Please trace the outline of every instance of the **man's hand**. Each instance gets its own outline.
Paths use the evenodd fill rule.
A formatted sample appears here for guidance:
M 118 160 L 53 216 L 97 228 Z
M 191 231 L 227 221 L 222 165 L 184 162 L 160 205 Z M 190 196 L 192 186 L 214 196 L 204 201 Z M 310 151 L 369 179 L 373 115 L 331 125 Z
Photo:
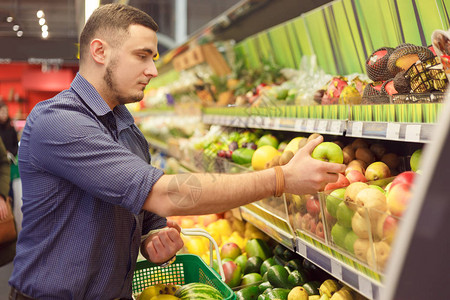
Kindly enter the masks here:
M 315 147 L 323 141 L 323 137 L 321 136 L 311 141 L 298 151 L 292 159 L 284 166 L 282 166 L 285 177 L 285 192 L 299 195 L 304 194 L 311 194 L 323 190 L 326 184 L 332 182 L 336 182 L 338 179 L 338 173 L 344 172 L 346 166 L 343 164 L 325 162 L 312 158 L 311 154 Z
M 156 264 L 160 264 L 165 262 L 172 258 L 182 248 L 184 244 L 182 239 L 180 235 L 181 230 L 180 226 L 176 223 L 172 221 L 168 220 L 167 222 L 167 226 L 161 230 L 153 234 L 146 238 L 141 247 L 141 252 L 147 259 Z

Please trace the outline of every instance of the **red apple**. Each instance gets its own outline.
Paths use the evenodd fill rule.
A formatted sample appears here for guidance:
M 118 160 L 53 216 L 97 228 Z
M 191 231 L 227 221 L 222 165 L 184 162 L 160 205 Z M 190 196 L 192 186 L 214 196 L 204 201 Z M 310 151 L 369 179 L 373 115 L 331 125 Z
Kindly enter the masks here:
M 317 216 L 319 214 L 320 210 L 320 204 L 318 199 L 317 199 L 313 196 L 312 196 L 307 200 L 306 204 L 306 208 L 307 212 L 313 216 Z
M 355 170 L 351 170 L 347 173 L 346 177 L 350 183 L 350 184 L 354 182 L 366 182 L 368 181 L 366 177 L 358 170 L 354 169 Z
M 392 215 L 400 218 L 407 207 L 409 202 L 412 195 L 410 188 L 411 188 L 411 185 L 406 183 L 398 183 L 394 186 L 392 184 L 386 199 L 388 208 Z
M 311 214 L 307 213 L 301 217 L 301 229 L 305 230 L 309 230 L 310 226 L 311 219 L 312 220 L 314 220 L 313 216 Z
M 324 229 L 323 223 L 320 221 L 319 221 L 316 227 L 315 233 L 318 237 L 323 239 L 325 238 Z
M 334 190 L 336 189 L 345 187 L 349 185 L 350 183 L 346 176 L 342 175 L 344 174 L 339 173 L 338 175 L 338 179 L 336 182 L 327 184 L 324 189 L 325 191 L 330 190 Z
M 391 215 L 387 215 L 387 214 L 380 218 L 379 218 L 377 226 L 377 235 L 381 240 L 385 241 L 389 244 L 391 244 L 395 236 L 395 235 L 398 225 L 399 220 Z
M 405 183 L 403 184 L 411 185 L 413 184 L 416 173 L 412 171 L 407 171 L 399 174 L 396 177 L 392 182 L 390 189 L 390 190 L 396 185 L 400 183 Z
M 316 229 L 317 225 L 315 218 L 313 218 L 309 221 L 309 225 L 308 223 L 306 230 L 310 232 L 315 234 L 316 233 Z

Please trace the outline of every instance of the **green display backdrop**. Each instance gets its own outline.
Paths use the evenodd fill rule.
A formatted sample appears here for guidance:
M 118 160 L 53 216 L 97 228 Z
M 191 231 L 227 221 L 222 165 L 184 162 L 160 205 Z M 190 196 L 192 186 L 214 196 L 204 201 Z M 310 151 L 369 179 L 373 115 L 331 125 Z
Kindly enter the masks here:
M 338 0 L 306 13 L 296 18 L 246 39 L 236 45 L 235 50 L 237 55 L 241 55 L 249 68 L 256 68 L 260 66 L 261 59 L 273 55 L 277 63 L 284 67 L 298 68 L 302 56 L 315 54 L 319 65 L 325 72 L 335 75 L 345 75 L 353 73 L 365 73 L 365 62 L 367 57 L 377 49 L 386 46 L 395 47 L 402 43 L 411 43 L 417 45 L 427 46 L 431 44 L 431 35 L 434 30 L 440 29 L 447 30 L 450 25 L 450 0 Z

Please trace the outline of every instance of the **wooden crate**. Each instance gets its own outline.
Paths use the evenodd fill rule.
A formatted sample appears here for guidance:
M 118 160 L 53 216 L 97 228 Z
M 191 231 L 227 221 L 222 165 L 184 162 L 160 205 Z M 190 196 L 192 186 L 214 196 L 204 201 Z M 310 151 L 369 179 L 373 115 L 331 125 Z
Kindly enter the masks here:
M 186 51 L 177 56 L 173 59 L 173 63 L 174 67 L 177 71 L 185 70 L 205 62 L 211 67 L 215 74 L 220 76 L 228 74 L 232 71 L 223 57 L 218 51 L 214 44 L 210 43 L 210 44 L 201 45 L 194 48 Z

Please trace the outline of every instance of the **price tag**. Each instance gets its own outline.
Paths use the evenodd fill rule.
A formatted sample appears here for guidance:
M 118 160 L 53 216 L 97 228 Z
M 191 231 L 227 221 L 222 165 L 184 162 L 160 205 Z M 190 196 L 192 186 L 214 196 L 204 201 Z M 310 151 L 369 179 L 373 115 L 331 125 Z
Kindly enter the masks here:
M 306 127 L 306 131 L 311 132 L 315 131 L 314 130 L 315 124 L 315 120 L 313 119 L 308 119 L 307 122 Z
M 420 141 L 421 125 L 407 125 L 406 127 L 405 140 L 409 141 L 418 142 Z
M 274 122 L 273 128 L 279 130 L 280 128 L 280 119 L 278 118 L 276 118 Z
M 333 259 L 331 259 L 331 270 L 333 275 L 338 279 L 342 279 L 342 265 L 338 263 Z
M 342 132 L 340 131 L 341 125 L 341 121 L 332 121 L 330 127 L 330 132 L 333 133 L 339 134 Z
M 361 276 L 358 276 L 359 291 L 364 295 L 370 297 L 368 298 L 372 298 L 373 295 L 372 286 L 371 282 L 367 279 Z
M 327 131 L 327 127 L 328 121 L 324 120 L 320 120 L 318 126 L 318 132 L 322 132 L 323 133 Z
M 388 123 L 387 126 L 386 134 L 386 138 L 396 140 L 399 138 L 400 130 L 400 124 L 398 123 Z
M 357 137 L 362 137 L 363 129 L 363 122 L 353 122 L 352 131 L 352 136 Z
M 306 246 L 302 241 L 298 240 L 297 246 L 298 250 L 298 253 L 305 258 L 307 257 L 307 250 Z
M 294 127 L 296 131 L 301 131 L 303 126 L 303 121 L 305 120 L 300 119 L 296 119 Z

